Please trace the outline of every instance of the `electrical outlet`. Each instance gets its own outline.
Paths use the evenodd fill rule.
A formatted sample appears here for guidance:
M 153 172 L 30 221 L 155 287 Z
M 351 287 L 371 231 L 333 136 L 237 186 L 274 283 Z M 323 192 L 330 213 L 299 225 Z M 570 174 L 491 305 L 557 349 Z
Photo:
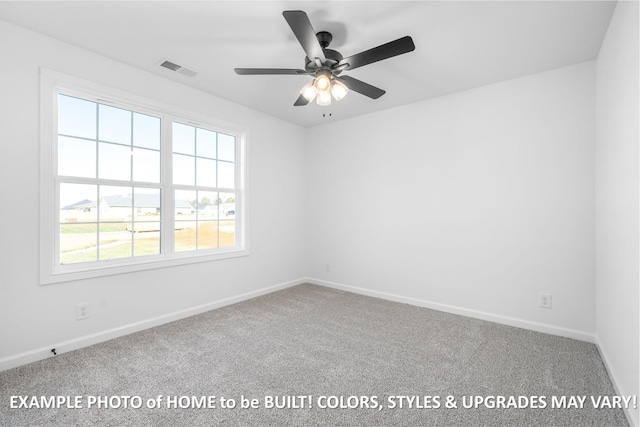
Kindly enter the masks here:
M 540 307 L 550 309 L 552 308 L 552 295 L 550 294 L 540 294 Z
M 330 272 L 331 270 L 330 265 L 327 261 L 325 264 L 325 272 Z
M 89 302 L 86 302 L 82 303 L 78 303 L 76 309 L 76 318 L 77 320 L 81 320 L 89 318 L 91 314 L 91 303 Z

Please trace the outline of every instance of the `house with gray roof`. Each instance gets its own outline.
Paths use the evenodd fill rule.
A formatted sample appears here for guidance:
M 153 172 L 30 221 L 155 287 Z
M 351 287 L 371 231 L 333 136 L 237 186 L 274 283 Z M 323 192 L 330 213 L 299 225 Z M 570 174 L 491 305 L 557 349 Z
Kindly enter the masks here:
M 143 215 L 159 215 L 161 207 L 160 195 L 152 194 L 140 194 L 135 196 L 127 195 L 128 196 L 116 195 L 106 196 L 100 199 L 99 206 L 100 214 L 102 218 L 126 218 L 131 216 L 133 212 L 137 217 Z M 195 213 L 195 209 L 188 201 L 177 199 L 175 202 L 175 213 L 178 215 Z

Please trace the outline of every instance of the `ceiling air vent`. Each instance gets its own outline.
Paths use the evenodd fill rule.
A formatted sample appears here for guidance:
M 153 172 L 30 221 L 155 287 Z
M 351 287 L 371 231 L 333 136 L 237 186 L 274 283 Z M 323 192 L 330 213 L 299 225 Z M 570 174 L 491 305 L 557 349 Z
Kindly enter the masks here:
M 197 75 L 197 72 L 193 70 L 175 63 L 168 60 L 160 60 L 162 61 L 158 64 L 163 67 L 179 73 L 190 77 Z

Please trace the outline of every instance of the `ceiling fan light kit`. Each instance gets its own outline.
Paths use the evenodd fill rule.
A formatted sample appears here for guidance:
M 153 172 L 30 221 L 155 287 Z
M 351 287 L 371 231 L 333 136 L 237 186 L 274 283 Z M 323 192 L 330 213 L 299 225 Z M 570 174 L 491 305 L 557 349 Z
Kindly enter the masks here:
M 325 70 L 317 71 L 317 76 L 313 81 L 308 83 L 301 89 L 300 93 L 307 102 L 312 102 L 315 98 L 317 104 L 323 106 L 327 106 L 331 104 L 332 98 L 339 102 L 350 91 L 344 83 L 332 78 L 330 72 Z
M 295 101 L 294 106 L 304 106 L 315 99 L 317 104 L 321 106 L 327 106 L 331 104 L 332 98 L 337 101 L 342 100 L 351 89 L 372 99 L 376 99 L 383 95 L 386 91 L 349 76 L 338 76 L 343 72 L 416 50 L 415 46 L 410 36 L 404 37 L 345 58 L 338 52 L 328 48 L 332 38 L 331 33 L 325 31 L 315 32 L 305 12 L 295 10 L 282 12 L 284 17 L 306 54 L 305 63 L 305 69 L 256 68 L 236 68 L 235 72 L 240 75 L 308 75 L 315 76 L 314 80 L 308 83 L 301 89 L 299 98 Z

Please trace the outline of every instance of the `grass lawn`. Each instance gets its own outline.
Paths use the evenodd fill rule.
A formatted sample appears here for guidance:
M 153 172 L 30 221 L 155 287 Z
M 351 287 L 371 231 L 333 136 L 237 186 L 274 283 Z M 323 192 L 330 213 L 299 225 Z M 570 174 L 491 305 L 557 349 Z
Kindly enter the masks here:
M 95 233 L 97 228 L 95 224 L 78 224 L 70 223 L 68 224 L 60 224 L 60 230 L 61 234 L 74 234 Z M 106 232 L 126 231 L 127 223 L 100 223 L 100 233 Z
M 126 228 L 126 224 L 101 224 L 100 229 L 106 239 L 100 242 L 99 260 L 104 260 L 124 258 L 135 256 L 156 255 L 160 253 L 160 236 L 146 237 L 144 233 L 127 233 L 128 239 L 110 239 L 106 233 L 113 232 L 123 232 Z M 198 228 L 187 228 L 175 231 L 175 252 L 181 252 L 199 249 L 206 249 L 222 247 L 229 247 L 235 245 L 235 231 L 219 231 L 217 221 L 201 222 Z M 67 264 L 97 261 L 98 252 L 96 246 L 89 244 L 84 249 L 78 250 L 77 249 L 61 252 L 61 264 Z M 96 232 L 96 226 L 89 224 L 65 224 L 61 226 L 61 234 L 83 234 Z M 220 222 L 221 226 L 230 227 L 234 222 Z

